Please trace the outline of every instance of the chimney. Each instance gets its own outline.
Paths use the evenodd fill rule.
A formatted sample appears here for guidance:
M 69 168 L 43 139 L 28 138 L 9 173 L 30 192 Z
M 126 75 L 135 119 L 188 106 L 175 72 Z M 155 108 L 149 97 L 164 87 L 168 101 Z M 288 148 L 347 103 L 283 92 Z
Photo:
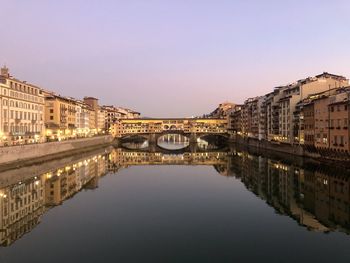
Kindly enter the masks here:
M 9 78 L 10 74 L 9 76 L 9 70 L 6 66 L 5 64 L 1 69 L 0 75 L 3 76 L 7 78 Z

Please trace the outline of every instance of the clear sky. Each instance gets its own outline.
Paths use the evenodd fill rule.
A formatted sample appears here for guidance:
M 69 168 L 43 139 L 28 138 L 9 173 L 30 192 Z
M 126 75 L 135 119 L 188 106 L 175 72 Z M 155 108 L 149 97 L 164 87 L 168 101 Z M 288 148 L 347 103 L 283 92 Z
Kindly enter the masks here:
M 266 94 L 275 86 L 326 71 L 350 77 L 350 1 L 344 0 L 265 1 L 183 0 L 125 0 L 121 1 L 65 0 L 0 0 L 0 64 L 6 64 L 14 76 L 64 95 L 80 98 L 87 95 L 100 98 L 100 103 L 128 107 L 138 110 L 145 116 L 190 116 L 210 112 L 220 103 L 226 101 L 241 103 L 248 97 Z

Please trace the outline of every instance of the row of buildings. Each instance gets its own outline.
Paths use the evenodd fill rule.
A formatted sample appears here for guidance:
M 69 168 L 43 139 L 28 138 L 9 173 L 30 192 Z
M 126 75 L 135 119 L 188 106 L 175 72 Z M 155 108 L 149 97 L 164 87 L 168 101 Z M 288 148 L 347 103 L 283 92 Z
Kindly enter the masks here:
M 10 75 L 8 68 L 2 67 L 0 74 L 0 146 L 9 145 L 43 142 L 53 140 L 62 140 L 70 138 L 74 138 L 92 136 L 98 134 L 105 134 L 109 133 L 113 123 L 119 119 L 136 118 L 141 114 L 132 110 L 113 106 L 99 105 L 97 98 L 90 97 L 86 97 L 82 100 L 61 96 L 37 86 L 17 79 Z
M 345 77 L 324 72 L 322 74 L 297 81 L 291 84 L 277 87 L 271 92 L 265 95 L 247 99 L 242 105 L 234 105 L 230 111 L 228 118 L 228 129 L 231 134 L 236 137 L 251 138 L 262 141 L 263 140 L 278 143 L 284 143 L 302 145 L 311 150 L 323 151 L 350 152 L 350 148 L 349 141 L 350 137 L 349 128 L 349 100 L 350 94 L 349 81 Z

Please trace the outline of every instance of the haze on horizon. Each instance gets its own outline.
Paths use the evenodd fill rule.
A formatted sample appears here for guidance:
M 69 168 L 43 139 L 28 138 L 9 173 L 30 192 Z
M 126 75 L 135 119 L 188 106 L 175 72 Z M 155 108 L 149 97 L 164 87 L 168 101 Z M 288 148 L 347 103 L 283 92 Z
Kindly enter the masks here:
M 54 91 L 65 96 L 80 98 L 87 96 L 99 97 L 101 104 L 112 104 L 131 108 L 141 112 L 143 116 L 176 117 L 199 115 L 210 112 L 220 103 L 226 101 L 242 103 L 246 98 L 264 94 L 271 91 L 273 87 L 326 71 L 350 77 L 349 35 L 350 21 L 350 2 L 345 0 L 325 1 L 186 1 L 182 0 L 164 1 L 157 0 L 143 1 L 87 1 L 3 0 L 1 4 L 1 14 L 0 27 L 2 35 L 0 43 L 0 65 L 6 64 L 15 77 Z

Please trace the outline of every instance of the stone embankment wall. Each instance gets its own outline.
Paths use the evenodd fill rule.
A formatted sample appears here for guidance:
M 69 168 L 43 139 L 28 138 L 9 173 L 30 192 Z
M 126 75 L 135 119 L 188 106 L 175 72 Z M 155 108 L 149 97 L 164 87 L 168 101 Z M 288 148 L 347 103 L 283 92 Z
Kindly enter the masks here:
M 256 148 L 274 151 L 301 156 L 305 156 L 305 154 L 304 150 L 301 146 L 297 145 L 292 145 L 285 143 L 277 143 L 266 141 L 260 141 L 256 139 L 252 138 L 248 138 L 238 137 L 238 136 L 234 138 L 231 138 L 232 141 L 241 145 L 256 147 Z
M 290 154 L 303 157 L 307 157 L 321 161 L 331 161 L 350 162 L 350 155 L 346 153 L 322 152 L 310 151 L 302 146 L 298 145 L 293 145 L 286 143 L 281 143 L 266 141 L 264 140 L 260 141 L 256 139 L 252 138 L 244 138 L 240 136 L 232 137 L 231 136 L 230 141 L 238 144 L 245 147 L 254 147 L 262 150 L 266 150 Z
M 66 154 L 79 152 L 85 149 L 92 149 L 101 146 L 105 146 L 112 143 L 113 138 L 110 134 L 105 136 L 99 136 L 95 137 L 72 140 L 63 141 L 59 142 L 52 142 L 40 144 L 20 145 L 19 146 L 3 147 L 0 148 L 0 165 L 3 165 L 13 163 L 18 163 L 29 160 L 34 159 L 48 159 L 59 158 L 65 156 Z

